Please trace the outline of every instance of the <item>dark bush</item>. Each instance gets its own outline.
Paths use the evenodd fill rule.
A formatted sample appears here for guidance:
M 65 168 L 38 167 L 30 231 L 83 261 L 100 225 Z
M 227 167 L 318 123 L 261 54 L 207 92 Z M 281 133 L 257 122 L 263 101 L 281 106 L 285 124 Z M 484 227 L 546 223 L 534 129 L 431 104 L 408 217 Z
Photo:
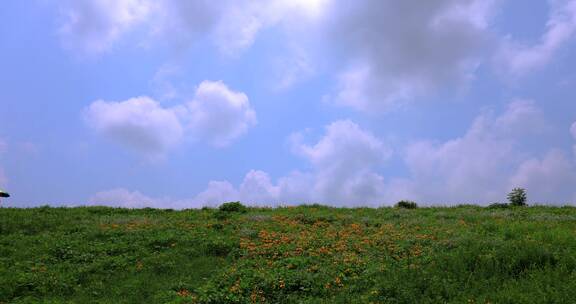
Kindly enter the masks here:
M 418 207 L 416 202 L 405 200 L 403 200 L 396 203 L 395 207 L 398 208 L 411 209 L 415 209 Z
M 219 210 L 214 213 L 214 217 L 218 220 L 226 220 L 230 218 L 232 213 L 230 212 L 228 212 Z
M 216 256 L 224 256 L 228 255 L 231 251 L 235 249 L 236 247 L 234 244 L 220 239 L 215 239 L 217 240 L 212 240 L 206 244 L 206 251 L 209 255 Z
M 514 188 L 508 195 L 507 197 L 510 202 L 511 207 L 512 206 L 525 206 L 526 204 L 527 199 L 526 190 L 522 188 Z
M 221 205 L 220 204 L 219 211 L 226 212 L 234 212 L 245 213 L 247 212 L 247 208 L 242 204 L 239 202 L 228 202 Z

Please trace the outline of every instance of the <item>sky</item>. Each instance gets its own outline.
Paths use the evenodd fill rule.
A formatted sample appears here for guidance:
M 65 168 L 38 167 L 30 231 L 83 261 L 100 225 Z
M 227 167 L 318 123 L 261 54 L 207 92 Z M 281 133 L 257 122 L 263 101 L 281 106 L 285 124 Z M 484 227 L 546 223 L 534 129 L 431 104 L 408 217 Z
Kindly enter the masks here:
M 501 0 L 356 0 L 60 0 L 6 0 L 0 10 L 0 187 L 13 196 L 1 202 L 5 206 L 27 207 L 47 204 L 56 206 L 105 205 L 126 207 L 193 208 L 216 205 L 228 201 L 241 201 L 249 205 L 270 206 L 318 203 L 335 206 L 389 206 L 402 199 L 413 200 L 421 205 L 486 204 L 503 201 L 513 187 L 526 188 L 530 204 L 576 205 L 576 0 L 523 1 Z

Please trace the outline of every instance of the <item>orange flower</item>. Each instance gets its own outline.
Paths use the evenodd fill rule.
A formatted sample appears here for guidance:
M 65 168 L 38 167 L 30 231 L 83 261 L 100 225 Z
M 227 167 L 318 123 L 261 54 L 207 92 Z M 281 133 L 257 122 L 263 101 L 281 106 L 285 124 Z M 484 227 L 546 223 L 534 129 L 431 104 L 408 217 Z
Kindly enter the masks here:
M 341 288 L 343 285 L 343 284 L 340 277 L 336 277 L 334 281 L 336 285 L 340 286 Z
M 177 293 L 178 296 L 183 297 L 187 297 L 192 295 L 191 292 L 186 289 L 180 289 Z

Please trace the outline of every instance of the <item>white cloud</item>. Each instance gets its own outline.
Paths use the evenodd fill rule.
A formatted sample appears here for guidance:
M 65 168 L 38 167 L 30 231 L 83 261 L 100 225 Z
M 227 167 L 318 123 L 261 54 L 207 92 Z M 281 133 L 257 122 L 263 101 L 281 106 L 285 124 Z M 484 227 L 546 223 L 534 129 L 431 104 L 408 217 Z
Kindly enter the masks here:
M 84 112 L 84 118 L 88 125 L 97 132 L 127 147 L 150 156 L 158 156 L 175 147 L 183 140 L 184 129 L 177 115 L 175 110 L 163 108 L 159 103 L 152 99 L 144 96 L 129 99 L 125 101 L 115 102 L 108 102 L 100 100 L 93 102 Z
M 268 174 L 262 171 L 250 170 L 246 175 L 239 188 L 240 200 L 257 203 L 262 203 L 277 204 L 279 196 L 279 187 L 273 185 Z
M 276 89 L 281 90 L 288 89 L 314 75 L 315 71 L 315 67 L 308 53 L 302 48 L 293 47 L 289 55 L 286 55 L 276 60 L 276 67 L 280 76 L 277 82 Z
M 509 179 L 522 160 L 522 156 L 517 149 L 518 140 L 524 135 L 533 134 L 540 130 L 526 122 L 532 121 L 542 121 L 541 114 L 532 102 L 526 101 L 517 101 L 511 103 L 506 111 L 502 115 L 495 117 L 490 111 L 477 117 L 471 127 L 464 136 L 441 143 L 435 143 L 428 141 L 423 141 L 412 144 L 407 149 L 404 160 L 411 173 L 411 177 L 407 180 L 399 181 L 406 189 L 403 193 L 410 193 L 411 198 L 438 204 L 447 203 L 485 203 L 502 200 L 509 189 Z
M 556 204 L 576 203 L 573 199 L 576 198 L 576 190 L 574 186 L 576 183 L 576 163 L 569 159 L 564 152 L 558 150 L 552 149 L 541 159 L 534 158 L 526 161 L 521 164 L 516 173 L 512 178 L 509 187 L 510 189 L 514 187 L 522 187 L 527 189 L 530 196 L 530 201 L 539 203 Z
M 185 47 L 206 36 L 212 41 L 222 54 L 233 55 L 251 46 L 254 42 L 259 31 L 263 28 L 284 24 L 296 20 L 301 23 L 319 16 L 324 1 L 248 0 L 225 0 L 216 2 L 205 0 L 87 0 L 83 1 L 67 1 L 60 4 L 63 20 L 59 33 L 65 45 L 74 49 L 78 49 L 86 53 L 102 53 L 110 50 L 122 37 L 132 33 L 138 33 L 137 41 L 139 45 L 156 43 L 161 40 L 169 41 L 180 47 Z
M 67 1 L 61 4 L 61 11 L 64 17 L 65 21 L 58 31 L 66 47 L 81 51 L 90 54 L 96 54 L 108 51 L 112 48 L 113 44 L 117 42 L 120 37 L 147 18 L 151 10 L 149 1 L 145 0 L 95 0 L 91 1 Z
M 349 2 L 334 2 L 328 14 L 328 19 L 325 25 L 332 53 L 339 54 L 343 60 L 350 60 L 348 69 L 340 74 L 335 102 L 363 111 L 385 110 L 398 104 L 438 89 L 445 85 L 457 85 L 465 82 L 473 75 L 488 37 L 487 27 L 494 1 L 471 0 L 463 1 L 450 0 L 421 2 L 417 0 L 400 1 L 362 0 Z
M 313 198 L 335 204 L 351 203 L 356 204 L 372 204 L 377 203 L 381 195 L 380 191 L 383 184 L 383 177 L 378 174 L 378 170 L 391 155 L 391 150 L 372 134 L 362 129 L 356 124 L 348 120 L 335 121 L 326 127 L 326 134 L 315 144 L 311 146 L 295 142 L 294 150 L 312 164 L 315 181 L 312 192 L 318 196 Z
M 98 100 L 89 105 L 84 111 L 83 116 L 87 125 L 100 134 L 126 147 L 154 158 L 162 156 L 167 152 L 182 143 L 187 134 L 197 140 L 204 141 L 218 147 L 227 146 L 247 132 L 248 129 L 256 124 L 256 115 L 249 102 L 248 97 L 244 93 L 231 90 L 221 81 L 204 81 L 198 87 L 192 100 L 186 104 L 168 108 L 163 107 L 160 103 L 146 96 L 138 97 L 119 102 Z
M 560 49 L 569 41 L 574 38 L 576 31 L 576 0 L 555 0 L 549 2 L 551 6 L 551 12 L 546 25 L 546 30 L 538 43 L 533 45 L 523 44 L 514 40 L 509 36 L 505 38 L 499 51 L 496 56 L 496 63 L 501 72 L 515 78 L 522 76 L 532 71 L 542 68 L 552 61 Z
M 196 196 L 193 201 L 198 202 L 199 205 L 206 206 L 210 206 L 214 207 L 224 202 L 238 200 L 239 196 L 238 192 L 232 184 L 226 181 L 210 181 L 206 190 L 205 190 Z
M 505 111 L 498 116 L 492 111 L 486 111 L 477 117 L 463 136 L 443 142 L 421 141 L 408 145 L 401 156 L 410 174 L 406 177 L 388 177 L 382 171 L 393 152 L 381 140 L 348 119 L 337 121 L 326 126 L 324 135 L 317 141 L 311 144 L 304 143 L 304 133 L 295 133 L 290 137 L 293 152 L 306 160 L 311 168 L 305 171 L 294 171 L 274 181 L 266 172 L 255 170 L 248 171 L 238 188 L 227 181 L 211 181 L 206 190 L 189 200 L 172 201 L 155 199 L 160 205 L 184 208 L 206 206 L 216 206 L 227 201 L 241 201 L 250 205 L 261 205 L 272 206 L 316 202 L 339 206 L 375 206 L 385 204 L 392 204 L 401 199 L 412 199 L 424 204 L 488 203 L 505 200 L 508 192 L 515 187 L 527 188 L 531 202 L 564 204 L 574 202 L 576 191 L 573 186 L 576 182 L 576 161 L 557 149 L 550 149 L 542 158 L 520 151 L 520 144 L 524 139 L 533 137 L 546 125 L 541 112 L 531 100 L 517 100 L 510 103 Z M 138 202 L 147 199 L 135 193 L 127 198 L 137 197 Z M 576 122 L 570 130 L 576 139 Z
M 388 0 L 363 0 L 348 2 L 329 0 L 227 0 L 216 2 L 204 0 L 125 0 L 119 1 L 87 0 L 79 4 L 67 1 L 62 10 L 66 17 L 61 32 L 66 44 L 81 44 L 83 49 L 97 54 L 108 50 L 128 33 L 137 33 L 133 38 L 137 45 L 156 45 L 167 41 L 185 47 L 203 39 L 211 41 L 221 54 L 236 55 L 253 45 L 259 33 L 268 28 L 278 28 L 286 43 L 282 47 L 289 49 L 295 46 L 305 46 L 282 59 L 281 68 L 282 72 L 276 88 L 287 88 L 313 74 L 318 61 L 340 62 L 337 88 L 332 100 L 336 103 L 364 111 L 385 110 L 441 88 L 445 85 L 454 86 L 465 83 L 473 76 L 488 38 L 489 20 L 496 0 L 448 0 L 434 1 L 423 4 L 417 0 L 398 1 Z M 314 49 L 327 58 L 309 58 Z
M 148 197 L 137 191 L 132 192 L 128 190 L 121 188 L 117 188 L 115 189 L 99 192 L 94 195 L 88 200 L 90 205 L 102 205 L 129 208 L 159 207 L 164 207 L 160 200 Z
M 548 198 L 555 201 L 568 201 L 573 178 L 575 165 L 557 152 L 552 151 L 541 161 L 536 158 L 531 159 L 519 151 L 519 142 L 523 139 L 538 133 L 546 126 L 541 112 L 531 100 L 515 100 L 509 104 L 507 109 L 499 116 L 488 110 L 477 117 L 464 136 L 440 143 L 429 141 L 419 141 L 407 147 L 402 158 L 411 175 L 404 178 L 391 178 L 380 172 L 392 152 L 383 142 L 351 121 L 337 121 L 327 126 L 324 136 L 312 145 L 302 144 L 303 134 L 294 134 L 291 139 L 294 152 L 308 161 L 312 169 L 307 172 L 295 171 L 273 183 L 265 172 L 251 171 L 238 191 L 226 182 L 227 200 L 240 200 L 245 202 L 273 205 L 280 203 L 301 203 L 320 202 L 332 205 L 347 206 L 392 204 L 401 199 L 413 199 L 424 204 L 486 203 L 506 200 L 506 194 L 515 186 L 525 186 L 533 199 Z M 250 187 L 250 191 L 241 192 L 248 180 L 255 180 L 256 186 Z M 223 197 L 215 195 L 219 190 L 215 187 L 209 187 L 213 197 Z M 545 183 L 534 176 L 540 173 L 542 179 L 550 179 Z M 556 173 L 559 178 L 551 178 Z
M 312 166 L 312 171 L 308 172 L 295 171 L 288 175 L 280 178 L 275 185 L 266 172 L 252 170 L 246 175 L 238 190 L 226 182 L 211 182 L 208 189 L 195 198 L 195 201 L 211 203 L 232 200 L 239 200 L 253 204 L 275 205 L 279 204 L 322 202 L 337 205 L 374 205 L 382 202 L 383 177 L 377 172 L 391 155 L 391 150 L 370 133 L 362 129 L 356 124 L 347 120 L 333 122 L 326 127 L 326 133 L 315 145 L 307 145 L 297 141 L 293 143 L 295 151 L 309 162 Z
M 500 136 L 506 136 L 511 137 L 537 133 L 548 128 L 548 126 L 544 119 L 543 114 L 533 101 L 522 99 L 516 99 L 509 104 L 507 110 L 502 115 L 495 119 L 493 129 L 498 132 Z
M 273 185 L 268 174 L 262 171 L 252 170 L 245 175 L 245 177 L 237 190 L 231 183 L 225 181 L 213 181 L 209 182 L 207 189 L 196 196 L 192 201 L 198 206 L 217 206 L 223 202 L 236 201 L 248 202 L 252 205 L 258 205 L 275 206 L 280 203 L 279 188 L 281 187 Z
M 251 108 L 248 97 L 244 93 L 231 90 L 222 82 L 203 81 L 199 86 L 192 101 L 188 102 L 188 107 L 190 119 L 189 126 L 190 130 L 194 137 L 205 140 L 218 147 L 226 146 L 245 133 L 251 127 L 257 123 L 255 111 Z
M 161 66 L 160 66 L 154 75 L 150 83 L 154 91 L 154 95 L 158 96 L 158 99 L 162 101 L 171 100 L 181 97 L 177 86 L 173 82 L 173 78 L 182 74 L 182 69 L 175 65 L 166 64 Z
M 407 150 L 405 161 L 410 170 L 411 178 L 405 185 L 411 190 L 404 193 L 411 193 L 411 199 L 422 200 L 430 203 L 481 202 L 500 199 L 502 192 L 502 186 L 506 184 L 505 175 L 508 169 L 506 165 L 514 162 L 511 145 L 509 141 L 480 136 L 469 132 L 464 137 L 448 141 L 441 144 L 436 144 L 429 142 L 421 142 L 411 145 Z

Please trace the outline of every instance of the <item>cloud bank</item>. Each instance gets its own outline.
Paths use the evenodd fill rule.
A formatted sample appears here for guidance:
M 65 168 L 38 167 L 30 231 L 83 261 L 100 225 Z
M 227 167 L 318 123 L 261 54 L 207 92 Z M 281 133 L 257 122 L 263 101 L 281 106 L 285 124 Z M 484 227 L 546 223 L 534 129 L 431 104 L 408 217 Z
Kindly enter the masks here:
M 546 122 L 542 113 L 532 100 L 515 100 L 509 104 L 506 110 L 498 115 L 492 111 L 485 111 L 477 117 L 464 135 L 444 142 L 437 142 L 428 140 L 416 141 L 401 149 L 391 149 L 385 142 L 350 120 L 340 120 L 327 125 L 323 137 L 311 144 L 304 143 L 304 134 L 291 135 L 292 151 L 306 161 L 311 169 L 307 171 L 295 170 L 275 181 L 265 172 L 258 170 L 250 170 L 237 188 L 228 181 L 211 181 L 206 189 L 191 199 L 174 201 L 148 199 L 162 206 L 190 207 L 215 206 L 223 202 L 239 200 L 251 205 L 273 206 L 302 203 L 324 203 L 337 206 L 374 206 L 391 205 L 401 199 L 412 199 L 425 204 L 446 205 L 465 203 L 487 204 L 498 201 L 505 201 L 507 193 L 514 187 L 528 188 L 529 202 L 567 204 L 576 202 L 576 190 L 572 185 L 576 184 L 576 157 L 571 158 L 561 150 L 552 148 L 541 157 L 522 153 L 520 145 L 524 139 L 537 135 L 543 128 L 537 124 Z M 410 173 L 405 178 L 389 177 L 385 174 L 387 162 L 395 154 L 400 158 Z M 116 190 L 118 202 L 122 202 L 124 192 Z M 139 193 L 135 192 L 125 197 L 139 197 Z M 528 120 L 536 124 L 527 124 Z M 572 126 L 571 133 L 576 129 Z
M 84 110 L 83 117 L 88 126 L 100 135 L 135 151 L 152 157 L 161 156 L 181 144 L 186 137 L 207 142 L 217 147 L 227 146 L 244 134 L 248 129 L 256 124 L 256 115 L 250 104 L 248 97 L 244 93 L 231 90 L 222 81 L 203 81 L 197 88 L 193 97 L 189 102 L 170 108 L 164 107 L 158 102 L 149 97 L 143 96 L 117 102 L 99 100 L 92 103 Z
M 576 1 L 572 0 L 557 0 L 553 1 L 549 1 L 551 8 L 545 31 L 540 38 L 538 43 L 532 44 L 523 43 L 515 40 L 511 37 L 505 37 L 500 49 L 497 54 L 496 61 L 502 73 L 515 79 L 542 68 L 552 61 L 565 44 L 576 36 Z
M 184 129 L 174 109 L 165 109 L 156 101 L 148 97 L 144 96 L 129 99 L 125 101 L 115 102 L 108 102 L 100 100 L 94 102 L 84 111 L 84 118 L 88 125 L 98 133 L 131 149 L 151 155 L 161 154 L 177 145 L 181 142 L 184 133 Z
M 194 97 L 187 105 L 189 123 L 188 127 L 195 137 L 206 140 L 215 146 L 223 147 L 228 145 L 245 133 L 248 129 L 257 123 L 255 111 L 251 108 L 248 97 L 244 93 L 232 91 L 221 81 L 216 82 L 204 81 L 198 87 Z
M 339 52 L 343 59 L 350 58 L 347 69 L 339 75 L 335 103 L 364 111 L 387 110 L 405 102 L 447 86 L 457 86 L 467 82 L 473 75 L 489 39 L 488 21 L 493 9 L 493 1 L 456 0 L 430 1 L 423 3 L 417 0 L 401 1 L 359 0 L 359 1 L 333 3 L 326 28 L 330 39 L 329 44 Z
M 536 43 L 525 43 L 498 32 L 492 25 L 500 0 L 450 0 L 428 1 L 359 0 L 350 2 L 331 0 L 290 1 L 286 0 L 248 1 L 163 0 L 88 0 L 62 3 L 63 22 L 59 34 L 65 46 L 71 49 L 98 55 L 108 52 L 123 42 L 145 47 L 162 42 L 181 48 L 207 42 L 221 55 L 234 57 L 251 47 L 262 32 L 272 28 L 287 41 L 278 60 L 279 79 L 274 87 L 282 91 L 317 74 L 323 61 L 314 56 L 315 52 L 325 55 L 324 60 L 332 65 L 330 91 L 324 100 L 365 113 L 387 112 L 409 103 L 427 101 L 436 93 L 453 92 L 462 89 L 476 77 L 477 71 L 485 62 L 496 62 L 490 67 L 509 79 L 516 79 L 543 68 L 554 60 L 576 33 L 576 0 L 550 0 L 550 14 L 544 31 Z M 400 199 L 412 199 L 434 203 L 484 203 L 503 200 L 510 188 L 518 186 L 534 189 L 534 200 L 570 201 L 576 197 L 570 186 L 574 181 L 576 144 L 573 156 L 552 147 L 540 155 L 523 150 L 522 143 L 548 127 L 536 103 L 526 100 L 515 100 L 501 113 L 483 111 L 460 136 L 444 141 L 429 139 L 417 140 L 404 147 L 391 147 L 383 140 L 351 120 L 341 119 L 326 125 L 324 135 L 315 142 L 309 144 L 304 134 L 296 133 L 291 136 L 292 151 L 306 163 L 306 169 L 298 169 L 274 179 L 269 173 L 255 169 L 248 172 L 240 184 L 234 185 L 227 181 L 210 181 L 206 189 L 193 198 L 176 201 L 176 205 L 198 206 L 232 200 L 271 205 L 295 202 L 321 202 L 339 205 L 369 205 L 390 204 Z M 95 101 L 84 112 L 85 121 L 96 133 L 134 151 L 153 157 L 162 156 L 189 141 L 209 144 L 216 147 L 229 146 L 257 124 L 256 114 L 246 93 L 231 90 L 222 82 L 204 81 L 198 86 L 192 98 L 170 108 L 147 96 L 136 97 L 121 101 Z M 117 189 L 101 193 L 99 199 L 126 201 L 146 200 L 154 204 L 169 204 L 169 199 L 154 199 L 137 192 Z M 389 176 L 386 165 L 394 157 L 406 170 L 404 177 Z M 570 131 L 576 139 L 576 123 Z M 170 83 L 160 82 L 170 92 Z
M 297 1 L 277 0 L 225 0 L 216 2 L 204 0 L 88 0 L 84 1 L 67 1 L 60 3 L 62 21 L 58 33 L 65 47 L 86 54 L 96 55 L 108 52 L 123 38 L 135 36 L 137 46 L 167 41 L 177 48 L 187 47 L 202 39 L 208 39 L 223 55 L 234 55 L 251 46 L 262 29 L 278 25 L 288 27 L 292 23 L 301 23 L 317 17 L 321 10 L 319 6 L 328 1 L 320 0 Z

